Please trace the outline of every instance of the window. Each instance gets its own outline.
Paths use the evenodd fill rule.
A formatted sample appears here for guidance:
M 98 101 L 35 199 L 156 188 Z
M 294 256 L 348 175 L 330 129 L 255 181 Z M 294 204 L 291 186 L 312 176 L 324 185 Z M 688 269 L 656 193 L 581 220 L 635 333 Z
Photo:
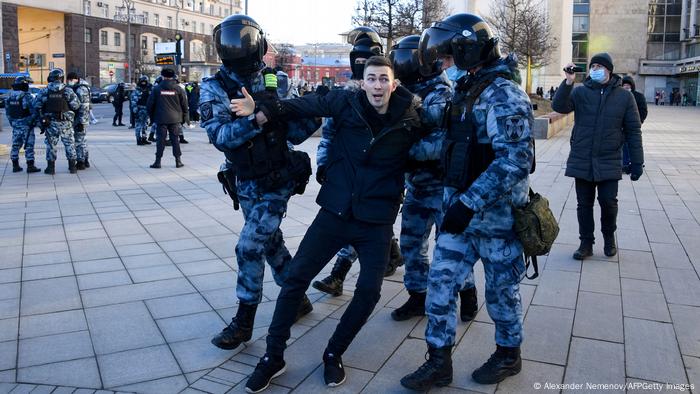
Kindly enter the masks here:
M 154 37 L 153 40 L 153 49 L 155 52 L 156 45 L 159 41 L 160 40 L 156 37 Z
M 149 13 L 144 11 L 143 14 L 143 24 L 148 25 L 149 21 Z
M 589 14 L 589 4 L 574 4 L 573 9 L 574 10 L 573 13 L 576 14 L 582 14 L 586 15 Z
M 85 28 L 85 43 L 92 43 L 92 29 L 90 28 Z
M 573 19 L 572 31 L 575 32 L 588 32 L 589 18 L 588 16 L 574 16 Z
M 215 5 L 211 4 L 209 6 L 209 13 L 210 15 L 214 15 L 214 6 Z
M 117 32 L 114 32 L 114 46 L 118 46 L 117 47 L 121 46 L 121 33 Z
M 108 35 L 107 31 L 100 31 L 100 45 L 107 46 L 108 44 Z
M 204 2 L 202 1 L 200 1 L 199 6 L 199 11 L 200 13 L 204 13 Z
M 201 22 L 200 25 L 200 33 L 202 34 L 206 34 L 205 31 L 205 26 L 204 22 Z
M 85 1 L 84 2 L 84 14 L 88 16 L 91 15 L 91 2 L 87 0 Z
M 103 13 L 103 17 L 105 18 L 109 18 L 109 6 L 108 4 L 104 4 L 102 9 Z
M 130 39 L 130 48 L 134 48 L 136 45 L 136 36 L 135 34 L 131 34 Z
M 154 14 L 154 25 L 158 27 L 160 26 L 160 18 L 159 14 Z
M 142 39 L 142 49 L 148 49 L 148 40 L 147 36 L 143 36 Z
M 192 25 L 193 33 L 197 33 L 197 25 L 196 21 L 192 21 Z
M 218 15 L 220 16 L 224 15 L 222 13 L 222 8 L 220 5 L 218 8 Z
M 574 62 L 581 61 L 585 62 L 587 58 L 587 42 L 574 42 L 572 43 L 573 49 L 572 57 Z
M 170 16 L 168 16 L 167 19 L 167 28 L 172 29 L 173 27 L 173 18 Z

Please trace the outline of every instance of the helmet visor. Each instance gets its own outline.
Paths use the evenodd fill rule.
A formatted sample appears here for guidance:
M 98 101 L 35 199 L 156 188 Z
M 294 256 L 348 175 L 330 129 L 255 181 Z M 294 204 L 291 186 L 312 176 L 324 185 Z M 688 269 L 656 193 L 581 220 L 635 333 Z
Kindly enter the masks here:
M 412 83 L 416 81 L 420 75 L 419 72 L 418 53 L 418 49 L 395 49 L 390 52 L 389 57 L 392 63 L 395 77 L 405 83 Z
M 430 27 L 422 33 L 419 43 L 418 57 L 420 69 L 420 73 L 424 75 L 429 75 L 433 72 L 435 63 L 442 57 L 448 55 L 453 55 L 451 47 L 451 42 L 456 33 L 451 31 L 444 30 L 436 27 Z
M 365 38 L 369 38 L 372 42 L 380 44 L 382 42 L 377 32 L 360 29 L 356 29 L 348 33 L 347 40 L 348 44 L 354 45 L 358 39 Z
M 215 32 L 215 39 L 217 51 L 224 64 L 232 62 L 245 60 L 254 62 L 262 60 L 263 38 L 259 29 L 252 26 L 242 25 L 227 25 Z

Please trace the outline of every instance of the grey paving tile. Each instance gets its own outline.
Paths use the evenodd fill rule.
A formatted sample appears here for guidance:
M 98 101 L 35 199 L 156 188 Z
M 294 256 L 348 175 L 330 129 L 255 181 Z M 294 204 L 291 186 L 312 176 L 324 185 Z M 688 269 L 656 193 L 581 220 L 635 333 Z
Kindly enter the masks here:
M 140 234 L 136 234 L 119 236 L 115 236 L 110 238 L 114 245 L 117 246 L 136 244 L 151 243 L 155 241 L 149 234 L 145 233 Z
M 237 305 L 237 298 L 235 293 L 235 288 L 223 288 L 225 289 L 209 290 L 211 291 L 202 292 L 202 295 L 211 306 L 216 309 L 228 308 Z
M 243 374 L 223 368 L 219 367 L 214 369 L 206 375 L 209 378 L 214 378 L 219 380 L 224 381 L 230 384 L 237 384 L 247 377 L 247 374 Z
M 85 311 L 95 350 L 98 355 L 162 344 L 165 342 L 156 325 L 142 301 L 132 303 L 122 304 L 86 309 Z
M 21 278 L 21 268 L 12 268 L 10 269 L 4 269 L 0 270 L 0 283 L 6 283 L 19 282 Z
M 109 238 L 98 238 L 94 239 L 70 241 L 69 243 L 72 259 L 76 261 L 93 260 L 117 257 L 117 254 Z
M 24 255 L 33 254 L 67 251 L 69 250 L 68 246 L 68 242 L 63 241 L 61 242 L 47 242 L 31 244 L 24 244 Z
M 148 224 L 144 226 L 150 235 L 158 242 L 162 241 L 166 241 L 190 238 L 191 235 L 181 224 L 174 222 L 170 223 Z
M 19 297 L 14 299 L 0 300 L 0 319 L 13 318 L 18 317 L 19 313 Z
M 135 283 L 149 282 L 167 279 L 183 278 L 183 276 L 174 264 L 167 265 L 164 265 L 140 268 L 132 268 L 128 269 L 130 275 Z
M 117 251 L 120 256 L 134 256 L 138 255 L 160 253 L 161 249 L 157 243 L 144 243 L 142 244 L 136 244 L 122 245 L 116 246 Z
M 579 294 L 573 330 L 573 335 L 582 337 L 605 340 L 615 342 L 623 342 L 623 333 L 622 310 L 621 297 L 612 295 L 585 292 L 581 291 Z
M 73 276 L 74 274 L 72 263 L 62 263 L 60 264 L 54 264 L 43 266 L 24 267 L 22 271 L 22 280 L 24 281 L 53 278 L 69 276 Z
M 424 361 L 424 357 L 426 346 L 424 341 L 413 339 L 407 339 L 387 361 L 385 365 L 371 378 L 369 382 L 364 388 L 364 392 L 368 393 L 399 392 L 409 392 L 401 387 L 398 383 L 402 377 L 416 370 Z M 457 353 L 453 353 L 453 361 Z
M 32 384 L 24 384 L 20 383 L 9 393 L 14 394 L 27 394 L 33 391 L 37 386 Z
M 680 346 L 681 352 L 684 355 L 700 357 L 700 330 L 697 329 L 700 327 L 700 308 L 696 307 L 677 305 L 670 304 L 669 307 L 673 321 L 676 337 Z
M 157 253 L 153 254 L 142 255 L 123 257 L 122 260 L 124 264 L 128 269 L 132 269 L 148 267 L 164 265 L 172 265 L 172 262 L 168 256 L 164 253 Z
M 3 300 L 17 298 L 20 296 L 20 282 L 15 282 L 11 283 L 0 284 L 0 300 Z
M 618 383 L 624 382 L 625 376 L 625 367 L 624 348 L 622 344 L 617 344 L 608 342 L 579 338 L 572 338 L 570 354 L 565 377 L 563 383 L 584 383 L 583 388 L 578 390 L 565 390 L 562 392 L 600 392 L 600 390 L 589 389 L 585 383 L 595 384 Z M 605 390 L 607 392 L 614 392 L 625 393 L 624 387 L 619 390 L 611 389 Z
M 686 379 L 675 333 L 672 324 L 629 318 L 624 318 L 626 367 L 627 376 L 637 378 L 662 382 L 671 382 L 686 383 Z
M 700 358 L 685 356 L 683 358 L 687 373 L 690 384 L 694 385 L 694 388 L 692 392 L 696 392 L 696 391 L 700 384 Z
M 82 307 L 81 301 L 76 281 L 74 277 L 57 278 L 22 282 L 22 288 L 21 309 L 22 315 L 40 314 L 80 308 Z
M 15 246 L 9 246 L 0 248 L 0 269 L 16 268 L 22 266 L 22 249 L 23 249 L 21 245 L 17 245 Z
M 199 371 L 204 369 L 217 367 L 236 354 L 241 351 L 243 347 L 240 347 L 233 351 L 227 350 L 222 350 L 212 345 L 209 337 L 206 337 L 169 344 L 183 372 L 188 372 Z
M 0 342 L 0 370 L 5 370 L 9 369 L 16 368 L 17 348 L 17 340 L 12 341 Z
M 190 249 L 175 251 L 168 252 L 169 257 L 176 263 L 185 263 L 197 261 L 210 260 L 215 259 L 218 257 L 207 248 L 199 248 L 197 249 Z
M 118 258 L 112 258 L 108 259 L 74 262 L 74 270 L 77 275 L 89 274 L 93 273 L 113 271 L 121 270 L 125 268 L 120 259 Z
M 541 275 L 540 281 L 532 301 L 532 305 L 542 305 L 574 309 L 576 304 L 576 299 L 580 274 L 573 272 L 569 272 L 553 270 L 549 271 L 545 270 Z
M 524 320 L 523 326 L 525 340 L 523 341 L 522 348 L 523 358 L 535 361 L 545 362 L 562 365 L 566 365 L 569 343 L 574 317 L 574 311 L 565 309 L 551 307 L 531 305 Z
M 619 265 L 616 263 L 603 261 L 589 260 L 583 263 L 579 290 L 617 295 L 620 295 Z
M 231 268 L 222 261 L 218 259 L 213 260 L 201 261 L 193 262 L 189 263 L 177 264 L 179 269 L 187 276 L 199 275 L 213 273 L 218 273 L 231 272 Z
M 220 382 L 216 382 L 205 377 L 194 382 L 190 387 L 196 389 L 200 390 L 204 392 L 216 394 L 223 394 L 233 388 L 233 384 L 225 384 Z
M 31 366 L 70 360 L 94 356 L 90 335 L 87 331 L 77 331 L 79 332 L 66 333 L 33 338 L 23 339 L 19 340 L 19 346 L 18 367 L 21 368 Z
M 671 244 L 653 243 L 652 241 L 651 246 L 653 255 L 657 267 L 684 269 L 694 269 L 690 262 L 686 253 L 682 246 L 678 244 Z
M 70 332 L 87 330 L 87 324 L 84 316 L 84 312 L 80 309 L 67 311 L 20 317 L 19 334 L 22 339 L 48 335 L 60 334 Z
M 135 383 L 150 381 L 157 379 L 181 374 L 181 371 L 167 346 L 161 345 L 98 356 L 98 362 L 103 383 L 105 388 L 113 388 Z
M 645 280 L 658 281 L 658 277 L 652 254 L 648 252 L 627 250 L 619 250 L 620 277 Z
M 84 290 L 107 287 L 129 284 L 133 282 L 126 270 L 122 269 L 117 271 L 103 272 L 94 273 L 77 276 L 78 284 L 80 290 Z
M 217 334 L 225 325 L 224 322 L 215 311 L 206 312 L 168 318 L 158 320 L 157 323 L 161 330 L 165 338 L 169 342 L 175 342 L 205 337 L 210 338 Z
M 158 243 L 161 247 L 161 248 L 167 252 L 199 248 L 203 247 L 204 245 L 199 239 L 195 238 L 186 238 L 184 239 L 180 239 L 168 241 L 159 241 Z
M 575 245 L 555 243 L 549 253 L 545 260 L 544 257 L 538 261 L 546 262 L 546 269 L 553 270 L 557 270 L 577 272 L 581 272 L 581 261 L 572 258 L 573 251 L 579 246 Z
M 187 388 L 188 383 L 183 376 L 176 376 L 158 379 L 141 383 L 117 387 L 113 388 L 118 391 L 143 393 L 164 394 L 169 394 L 175 392 L 179 392 Z
M 691 270 L 682 270 L 659 268 L 658 270 L 664 293 L 669 304 L 679 304 L 695 306 L 700 306 L 700 281 L 695 271 Z
M 187 277 L 200 292 L 225 288 L 229 288 L 236 285 L 237 275 L 233 272 L 227 272 L 225 273 L 217 273 L 189 276 Z
M 0 320 L 0 342 L 8 341 L 12 340 L 16 340 L 18 336 L 18 318 L 11 318 L 9 319 L 4 319 Z
M 105 288 L 86 290 L 82 291 L 81 293 L 85 307 L 92 307 L 156 298 L 185 294 L 191 293 L 195 291 L 193 287 L 184 279 L 171 279 L 166 280 Z
M 69 251 L 59 251 L 55 252 L 41 253 L 35 254 L 31 254 L 25 255 L 22 261 L 22 265 L 25 267 L 38 266 L 42 266 L 52 264 L 63 263 L 67 263 L 71 262 L 71 257 Z
M 658 282 L 629 279 L 623 279 L 622 284 L 622 295 L 624 316 L 637 318 L 667 322 L 671 322 L 667 304 L 660 285 Z
M 148 308 L 155 319 L 161 319 L 176 316 L 186 315 L 201 312 L 209 311 L 211 308 L 199 294 L 187 294 L 177 296 L 160 298 L 148 300 L 145 301 Z

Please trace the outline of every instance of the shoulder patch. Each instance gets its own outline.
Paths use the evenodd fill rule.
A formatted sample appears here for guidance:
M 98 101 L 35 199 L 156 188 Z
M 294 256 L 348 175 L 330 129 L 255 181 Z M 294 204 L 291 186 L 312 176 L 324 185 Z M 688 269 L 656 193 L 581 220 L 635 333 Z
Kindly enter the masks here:
M 205 121 L 212 119 L 213 115 L 213 110 L 211 102 L 203 102 L 199 107 L 200 112 L 202 120 Z
M 525 133 L 527 126 L 527 119 L 522 116 L 518 115 L 516 116 L 505 117 L 503 121 L 503 131 L 506 135 L 506 140 L 513 142 L 518 141 L 522 138 Z

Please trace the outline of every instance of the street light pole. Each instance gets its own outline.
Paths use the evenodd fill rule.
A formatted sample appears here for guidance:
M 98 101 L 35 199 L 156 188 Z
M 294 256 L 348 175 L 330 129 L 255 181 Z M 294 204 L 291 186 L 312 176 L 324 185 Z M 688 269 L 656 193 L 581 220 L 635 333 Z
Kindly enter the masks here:
M 127 61 L 127 74 L 128 78 L 126 82 L 131 83 L 132 78 L 131 57 L 131 47 L 130 43 L 131 39 L 131 8 L 132 4 L 133 4 L 131 0 L 123 0 L 127 7 L 127 35 L 126 39 Z

